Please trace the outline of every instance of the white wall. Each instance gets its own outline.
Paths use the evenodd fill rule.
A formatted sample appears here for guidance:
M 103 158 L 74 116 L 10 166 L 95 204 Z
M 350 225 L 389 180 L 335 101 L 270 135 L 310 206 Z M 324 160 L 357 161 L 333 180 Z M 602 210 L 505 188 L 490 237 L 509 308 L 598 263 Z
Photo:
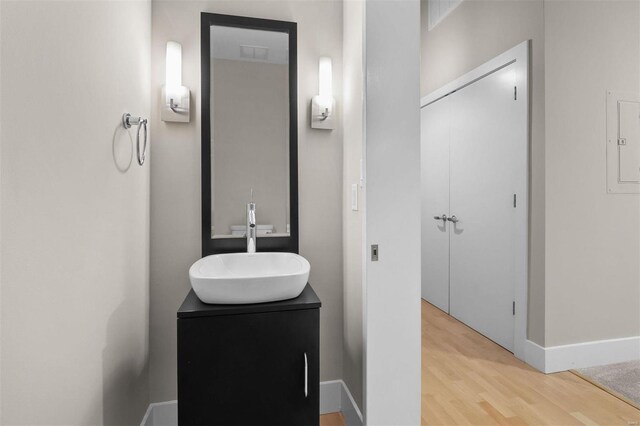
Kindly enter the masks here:
M 343 274 L 344 316 L 343 363 L 343 379 L 359 407 L 363 407 L 363 270 L 364 265 L 363 252 L 363 244 L 364 188 L 360 188 L 360 162 L 363 157 L 364 81 L 364 0 L 349 0 L 343 2 L 343 89 L 344 93 L 343 126 L 343 199 L 342 206 L 344 270 Z M 351 204 L 352 199 L 351 188 L 353 184 L 358 184 L 358 210 L 353 212 Z
M 148 404 L 147 358 L 148 354 L 149 168 L 135 165 L 123 173 L 115 163 L 132 152 L 132 140 L 119 126 L 122 112 L 149 115 L 149 83 L 150 3 L 146 1 L 117 2 L 3 1 L 0 25 L 2 70 L 0 100 L 2 124 L 1 134 L 1 263 L 2 383 L 0 424 L 137 424 Z
M 176 311 L 189 290 L 188 268 L 201 255 L 200 126 L 200 12 L 213 12 L 294 21 L 298 22 L 298 82 L 300 253 L 311 262 L 310 281 L 322 301 L 321 316 L 321 380 L 342 379 L 343 309 L 342 270 L 342 137 L 340 128 L 332 131 L 312 130 L 309 125 L 309 103 L 318 90 L 318 57 L 327 55 L 333 58 L 333 86 L 338 108 L 342 106 L 342 3 L 338 1 L 218 1 L 154 1 L 152 15 L 152 132 L 154 136 L 151 181 L 151 401 L 164 401 L 176 398 Z M 167 40 L 175 40 L 183 44 L 183 84 L 192 88 L 192 119 L 190 124 L 163 123 L 159 119 L 159 96 L 164 77 L 164 53 Z
M 366 263 L 365 316 L 365 422 L 370 425 L 420 425 L 421 371 L 420 292 L 420 116 L 419 112 L 420 52 L 420 21 L 418 0 L 368 0 L 365 7 L 365 28 L 366 88 L 365 101 L 366 218 L 366 258 L 371 244 L 379 244 L 379 261 Z

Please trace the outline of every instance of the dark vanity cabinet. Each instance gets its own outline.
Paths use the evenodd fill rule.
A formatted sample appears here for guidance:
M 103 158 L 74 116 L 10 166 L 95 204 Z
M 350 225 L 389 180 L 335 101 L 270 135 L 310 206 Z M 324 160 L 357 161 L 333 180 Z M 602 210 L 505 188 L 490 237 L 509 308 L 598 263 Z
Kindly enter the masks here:
M 277 302 L 243 305 L 211 305 L 202 303 L 191 290 L 178 312 L 178 425 L 319 425 L 319 310 L 321 302 L 309 284 L 296 299 Z

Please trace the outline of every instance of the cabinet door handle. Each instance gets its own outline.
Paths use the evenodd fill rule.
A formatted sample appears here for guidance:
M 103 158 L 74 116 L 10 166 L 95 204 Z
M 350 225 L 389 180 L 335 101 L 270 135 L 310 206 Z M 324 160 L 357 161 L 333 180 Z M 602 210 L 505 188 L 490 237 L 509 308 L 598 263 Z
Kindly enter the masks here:
M 305 371 L 304 374 L 304 392 L 305 398 L 308 397 L 308 361 L 306 352 L 305 351 L 304 356 Z

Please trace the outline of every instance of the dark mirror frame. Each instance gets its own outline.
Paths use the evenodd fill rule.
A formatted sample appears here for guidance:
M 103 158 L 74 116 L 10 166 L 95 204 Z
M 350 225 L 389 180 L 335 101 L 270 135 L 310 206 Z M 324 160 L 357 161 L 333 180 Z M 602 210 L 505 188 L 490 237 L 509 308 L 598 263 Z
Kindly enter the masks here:
M 201 93 L 202 99 L 201 108 L 202 132 L 201 141 L 202 213 L 202 256 L 221 253 L 246 252 L 247 248 L 246 238 L 211 238 L 212 215 L 211 210 L 211 120 L 210 113 L 211 91 L 210 72 L 211 62 L 210 29 L 211 25 L 243 28 L 287 33 L 289 37 L 289 104 L 290 108 L 289 123 L 289 161 L 290 235 L 286 237 L 258 237 L 256 251 L 287 252 L 299 253 L 298 230 L 298 168 L 297 83 L 297 23 L 291 22 L 209 13 L 202 12 L 201 17 Z M 259 218 L 260 210 L 257 204 L 257 217 Z

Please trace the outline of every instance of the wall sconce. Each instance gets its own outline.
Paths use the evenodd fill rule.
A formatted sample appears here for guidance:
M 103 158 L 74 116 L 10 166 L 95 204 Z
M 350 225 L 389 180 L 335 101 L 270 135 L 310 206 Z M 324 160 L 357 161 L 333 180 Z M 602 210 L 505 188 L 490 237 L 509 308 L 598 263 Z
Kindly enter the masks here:
M 161 107 L 161 120 L 167 122 L 183 122 L 188 123 L 190 120 L 190 93 L 189 88 L 182 86 L 182 47 L 178 42 L 168 41 L 166 47 L 166 57 L 165 84 L 162 90 L 161 101 L 163 103 Z
M 320 57 L 319 62 L 319 95 L 312 97 L 311 116 L 311 127 L 317 129 L 328 129 L 330 130 L 335 128 L 335 101 L 333 97 L 332 84 L 332 62 L 330 57 Z

